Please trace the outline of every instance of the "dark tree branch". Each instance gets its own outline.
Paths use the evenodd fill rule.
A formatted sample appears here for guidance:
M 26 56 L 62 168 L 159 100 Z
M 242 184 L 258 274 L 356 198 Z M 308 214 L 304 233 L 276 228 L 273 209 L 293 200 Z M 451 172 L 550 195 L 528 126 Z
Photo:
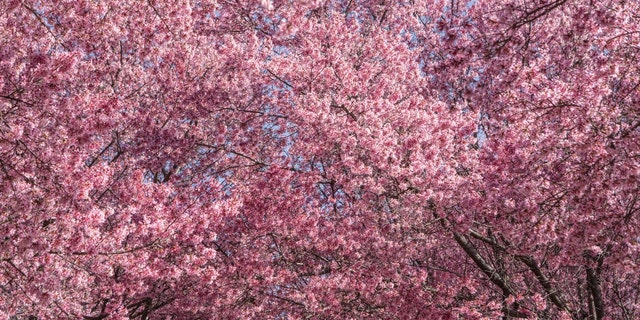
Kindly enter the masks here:
M 545 292 L 552 303 L 562 310 L 569 312 L 573 318 L 577 318 L 574 312 L 570 310 L 562 298 L 558 290 L 554 289 L 550 281 L 540 268 L 537 263 L 532 257 L 523 255 L 515 255 L 514 257 L 519 261 L 523 262 L 534 274 L 536 278 L 545 291 Z M 498 250 L 508 253 L 506 248 L 493 240 L 486 237 L 474 230 L 470 230 L 470 235 L 473 237 L 491 245 Z M 600 302 L 602 302 L 602 297 L 600 297 Z
M 22 103 L 26 105 L 31 107 L 34 106 L 32 103 L 22 100 L 23 99 L 13 97 L 9 95 L 0 95 L 0 98 L 3 98 L 12 101 L 16 103 Z
M 604 315 L 604 307 L 603 298 L 601 292 L 600 282 L 599 277 L 596 272 L 593 268 L 587 268 L 587 281 L 589 290 L 592 297 L 592 301 L 593 305 L 592 308 L 592 313 L 594 316 L 594 320 L 599 320 L 603 319 Z
M 515 258 L 520 261 L 524 263 L 534 274 L 550 300 L 555 305 L 560 309 L 565 311 L 572 315 L 572 318 L 577 319 L 577 315 L 571 310 L 568 307 L 559 293 L 559 291 L 553 288 L 550 281 L 540 268 L 537 263 L 532 257 L 523 255 L 516 255 Z
M 456 241 L 463 249 L 481 270 L 484 274 L 488 276 L 491 281 L 501 289 L 502 289 L 504 296 L 515 295 L 515 291 L 511 287 L 507 281 L 500 275 L 498 271 L 493 268 L 481 255 L 473 246 L 464 235 L 462 235 L 454 231 L 453 234 Z
M 282 83 L 286 86 L 292 89 L 294 88 L 290 83 L 284 80 L 280 77 L 274 73 L 269 69 L 265 69 L 269 74 Z

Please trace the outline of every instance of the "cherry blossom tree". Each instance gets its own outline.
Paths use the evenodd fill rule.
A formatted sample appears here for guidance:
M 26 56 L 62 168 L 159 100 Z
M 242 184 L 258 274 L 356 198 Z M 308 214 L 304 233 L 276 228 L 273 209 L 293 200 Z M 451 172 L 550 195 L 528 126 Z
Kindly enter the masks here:
M 532 0 L 412 1 L 366 0 L 319 1 L 111 0 L 6 0 L 0 7 L 0 315 L 16 319 L 375 319 L 634 319 L 640 317 L 640 221 L 640 5 L 635 1 Z

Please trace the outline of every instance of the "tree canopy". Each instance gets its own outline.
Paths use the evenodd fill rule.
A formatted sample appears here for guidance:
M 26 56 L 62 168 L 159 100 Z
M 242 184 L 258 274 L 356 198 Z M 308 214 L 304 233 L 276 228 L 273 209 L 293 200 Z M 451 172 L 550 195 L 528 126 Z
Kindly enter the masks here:
M 246 0 L 8 0 L 0 1 L 0 313 L 4 318 L 45 319 L 374 319 L 636 319 L 640 317 L 640 200 L 640 2 L 625 0 L 494 0 L 448 1 L 334 0 L 328 1 Z

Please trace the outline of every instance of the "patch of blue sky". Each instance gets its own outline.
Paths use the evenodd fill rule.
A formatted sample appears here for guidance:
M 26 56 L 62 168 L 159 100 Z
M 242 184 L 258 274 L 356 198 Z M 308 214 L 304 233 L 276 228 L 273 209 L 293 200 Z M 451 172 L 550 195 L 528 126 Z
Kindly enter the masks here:
M 276 55 L 286 57 L 290 55 L 291 54 L 291 50 L 286 46 L 282 45 L 276 45 L 275 47 L 274 45 L 273 51 Z

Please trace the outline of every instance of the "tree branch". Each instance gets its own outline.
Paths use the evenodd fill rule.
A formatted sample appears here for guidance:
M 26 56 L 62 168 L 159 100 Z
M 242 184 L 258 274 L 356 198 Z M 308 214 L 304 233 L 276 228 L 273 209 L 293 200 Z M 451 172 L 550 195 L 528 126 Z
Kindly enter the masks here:
M 292 89 L 294 88 L 291 84 L 281 78 L 271 71 L 270 69 L 266 68 L 265 70 L 272 76 L 276 79 L 278 80 L 285 85 Z
M 600 320 L 604 318 L 604 305 L 601 290 L 599 277 L 596 272 L 593 268 L 587 267 L 587 281 L 589 290 L 592 297 L 593 306 L 592 307 L 592 313 L 594 316 L 594 320 Z
M 541 286 L 542 286 L 549 298 L 558 308 L 567 312 L 572 315 L 572 318 L 576 319 L 578 318 L 574 312 L 570 310 L 559 293 L 552 286 L 550 281 L 542 271 L 539 267 L 537 263 L 532 257 L 523 255 L 516 255 L 515 258 L 520 261 L 527 265 L 532 272 L 533 272 Z
M 485 275 L 487 275 L 491 281 L 501 289 L 502 289 L 504 296 L 515 295 L 515 291 L 511 288 L 507 281 L 489 264 L 471 244 L 465 236 L 453 231 L 454 239 L 472 259 Z
M 9 95 L 0 95 L 0 98 L 2 98 L 18 103 L 22 103 L 26 105 L 31 107 L 35 105 L 31 103 L 23 100 L 22 99 L 13 97 Z
M 532 257 L 523 255 L 515 255 L 514 257 L 519 261 L 523 262 L 534 274 L 552 303 L 562 310 L 569 312 L 574 318 L 576 318 L 575 314 L 569 309 L 559 293 L 552 286 L 550 281 L 542 271 L 535 260 Z M 470 235 L 473 237 L 491 245 L 497 249 L 508 253 L 505 247 L 486 237 L 471 228 Z M 602 303 L 602 297 L 600 297 L 600 303 Z M 594 295 L 594 300 L 596 299 Z M 600 320 L 601 318 L 596 319 Z

